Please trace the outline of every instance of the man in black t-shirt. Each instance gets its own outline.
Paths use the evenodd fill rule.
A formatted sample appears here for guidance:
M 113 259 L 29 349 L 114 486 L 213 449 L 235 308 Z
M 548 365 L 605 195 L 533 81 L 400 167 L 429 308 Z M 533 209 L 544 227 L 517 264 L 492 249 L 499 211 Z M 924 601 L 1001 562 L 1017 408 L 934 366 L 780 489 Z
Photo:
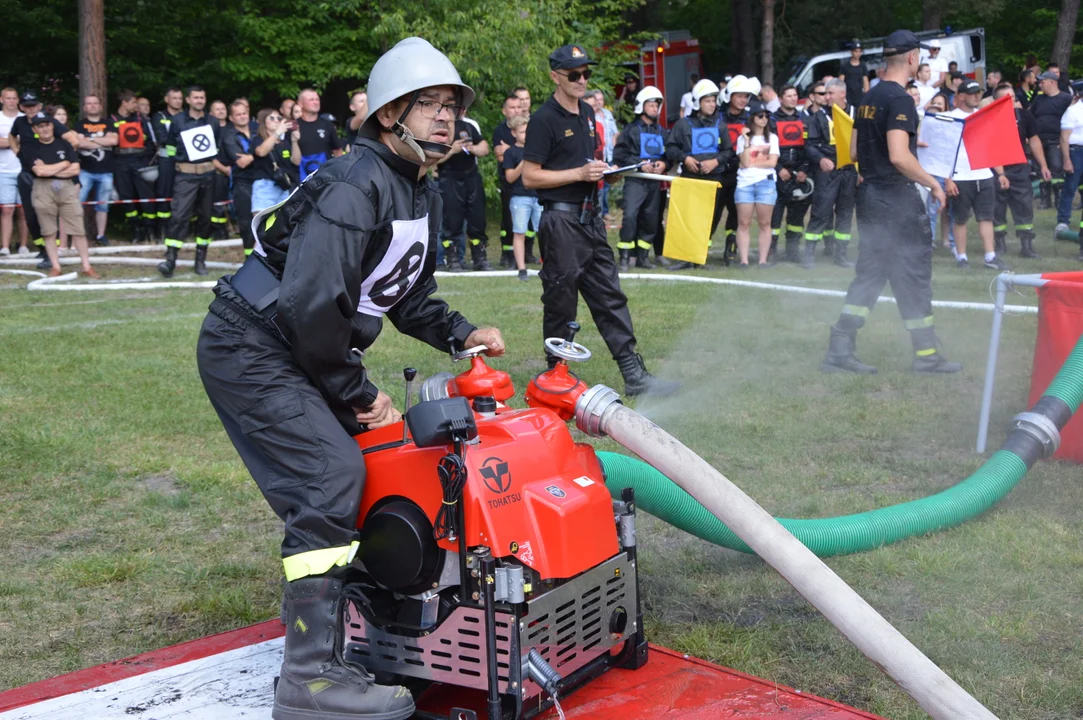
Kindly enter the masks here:
M 79 176 L 80 186 L 80 202 L 86 202 L 95 189 L 96 208 L 96 243 L 102 246 L 109 245 L 105 232 L 113 186 L 114 150 L 119 140 L 116 130 L 104 116 L 101 100 L 96 95 L 87 95 L 83 102 L 83 116 L 73 124 L 73 128 L 80 136 L 77 148 L 81 169 Z
M 236 99 L 229 108 L 230 125 L 223 130 L 219 161 L 231 169 L 230 177 L 232 191 L 233 207 L 246 256 L 251 253 L 254 243 L 251 227 L 252 215 L 252 195 L 254 179 L 254 172 L 252 165 L 255 159 L 254 148 L 263 141 L 251 128 L 248 104 Z
M 891 33 L 885 41 L 883 54 L 887 62 L 884 80 L 866 94 L 857 110 L 850 150 L 859 166 L 863 182 L 858 185 L 856 206 L 860 244 L 855 277 L 849 286 L 843 310 L 830 332 L 829 346 L 822 367 L 823 372 L 876 373 L 876 368 L 861 362 L 856 356 L 856 336 L 877 301 L 885 283 L 890 283 L 906 328 L 910 331 L 915 354 L 911 369 L 920 373 L 952 373 L 963 369 L 960 364 L 948 362 L 939 352 L 933 324 L 931 278 L 932 236 L 925 208 L 914 182 L 927 187 L 941 207 L 946 201 L 945 194 L 936 180 L 920 167 L 916 155 L 917 116 L 915 104 L 903 87 L 917 72 L 921 45 L 913 32 L 902 30 Z
M 1036 122 L 1038 134 L 1043 146 L 1052 177 L 1051 181 L 1042 181 L 1039 186 L 1040 208 L 1045 209 L 1059 207 L 1061 191 L 1064 186 L 1063 160 L 1059 145 L 1061 128 L 1060 120 L 1072 103 L 1073 94 L 1060 91 L 1058 74 L 1047 70 L 1038 77 L 1041 92 L 1034 96 L 1030 104 L 1029 111 Z M 1068 216 L 1057 217 L 1058 222 L 1067 222 Z
M 329 159 L 343 154 L 342 146 L 333 123 L 320 115 L 321 100 L 319 95 L 314 89 L 306 88 L 299 93 L 297 102 L 302 106 L 302 115 L 297 127 L 300 131 L 300 143 L 301 156 L 300 173 L 303 181 Z
M 40 262 L 37 267 L 46 271 L 51 267 L 45 248 L 39 221 L 33 207 L 31 195 L 34 182 L 34 175 L 31 171 L 32 162 L 27 161 L 34 147 L 38 142 L 38 137 L 28 118 L 40 113 L 42 109 L 41 101 L 33 91 L 26 91 L 20 98 L 19 107 L 25 116 L 16 118 L 10 130 L 9 139 L 10 148 L 19 156 L 22 169 L 18 178 L 18 186 L 23 212 L 28 228 L 30 238 L 39 251 Z M 78 143 L 78 134 L 52 118 L 54 136 L 65 140 L 68 144 L 73 146 Z
M 847 103 L 856 106 L 860 103 L 863 96 L 869 89 L 868 68 L 861 58 L 863 52 L 861 42 L 855 38 L 851 44 L 851 57 L 841 64 L 839 75 L 846 85 Z
M 486 254 L 488 244 L 485 229 L 485 200 L 483 182 L 478 170 L 476 158 L 488 155 L 490 151 L 488 143 L 484 140 L 476 123 L 472 119 L 462 118 L 455 121 L 452 150 L 439 161 L 439 180 L 443 204 L 441 235 L 441 248 L 447 268 L 453 271 L 463 271 L 464 246 L 463 237 L 463 223 L 471 249 L 472 268 L 476 271 L 489 270 Z
M 535 189 L 544 209 L 539 230 L 545 260 L 539 275 L 543 286 L 543 338 L 565 337 L 568 322 L 575 321 L 580 291 L 624 379 L 626 395 L 652 394 L 667 395 L 677 391 L 680 384 L 657 379 L 649 373 L 636 349 L 636 341 L 626 297 L 621 289 L 613 251 L 608 242 L 605 225 L 596 208 L 597 185 L 608 166 L 604 161 L 593 160 L 596 143 L 594 110 L 582 100 L 593 62 L 578 45 L 565 45 L 549 55 L 550 75 L 557 91 L 532 115 L 524 148 L 523 181 L 526 188 Z M 558 360 L 550 355 L 551 366 Z
M 1011 209 L 1016 235 L 1020 242 L 1022 257 L 1036 257 L 1033 247 L 1035 235 L 1033 227 L 1034 213 L 1034 196 L 1030 176 L 1030 166 L 1029 161 L 1012 165 L 1004 166 L 1004 173 L 1010 183 L 1007 189 L 997 188 L 994 209 L 994 243 L 996 255 L 1007 254 L 1007 209 Z M 1028 150 L 1039 166 L 1042 180 L 1048 182 L 1052 177 L 1034 118 L 1027 112 L 1021 109 L 1016 98 L 1015 116 L 1021 145 Z M 994 99 L 1015 93 L 1010 83 L 1003 83 L 996 88 Z
M 503 167 L 503 155 L 507 148 L 514 146 L 515 142 L 508 125 L 510 119 L 523 114 L 519 97 L 513 92 L 507 95 L 502 106 L 503 119 L 494 129 L 492 137 L 492 148 L 496 156 L 501 202 L 501 249 L 500 268 L 509 268 L 514 266 L 512 217 L 510 211 L 510 201 L 511 193 L 505 178 L 505 171 Z M 529 247 L 526 248 L 528 261 L 533 262 L 537 261 L 532 257 L 533 238 L 530 238 Z

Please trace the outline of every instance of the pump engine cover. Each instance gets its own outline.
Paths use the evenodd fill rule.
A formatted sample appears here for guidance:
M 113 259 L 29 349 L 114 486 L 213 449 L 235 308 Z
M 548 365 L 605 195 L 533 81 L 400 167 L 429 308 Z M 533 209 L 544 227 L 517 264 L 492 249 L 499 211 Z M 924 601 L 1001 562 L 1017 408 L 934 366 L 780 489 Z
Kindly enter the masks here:
M 404 594 L 414 594 L 430 588 L 442 568 L 443 551 L 433 539 L 433 527 L 426 515 L 417 505 L 403 498 L 392 497 L 372 510 L 363 524 L 360 533 L 360 555 L 366 569 L 373 579 L 382 586 Z

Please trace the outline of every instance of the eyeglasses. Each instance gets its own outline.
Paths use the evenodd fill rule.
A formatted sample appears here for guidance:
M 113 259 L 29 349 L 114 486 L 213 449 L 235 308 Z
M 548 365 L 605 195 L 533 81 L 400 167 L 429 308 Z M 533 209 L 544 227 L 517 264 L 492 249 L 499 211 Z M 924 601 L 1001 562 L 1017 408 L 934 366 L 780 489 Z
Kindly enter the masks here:
M 582 71 L 574 70 L 567 73 L 556 73 L 567 78 L 569 82 L 575 83 L 581 79 L 588 80 L 592 77 L 592 70 L 588 68 L 588 69 Z
M 270 115 L 267 117 L 267 121 L 272 122 L 280 122 L 283 118 L 279 115 Z
M 423 116 L 429 119 L 434 119 L 438 117 L 443 110 L 447 110 L 454 119 L 460 119 L 465 112 L 466 107 L 464 105 L 455 103 L 441 103 L 437 101 L 429 100 L 419 100 L 415 103 L 420 109 Z

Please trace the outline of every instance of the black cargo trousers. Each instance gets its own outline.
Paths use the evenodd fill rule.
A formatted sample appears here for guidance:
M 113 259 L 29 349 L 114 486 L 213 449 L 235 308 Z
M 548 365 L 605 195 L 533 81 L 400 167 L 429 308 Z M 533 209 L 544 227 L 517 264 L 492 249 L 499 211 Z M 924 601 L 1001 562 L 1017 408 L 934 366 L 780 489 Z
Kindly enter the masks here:
M 543 322 L 543 338 L 566 337 L 567 323 L 576 319 L 580 292 L 615 361 L 634 354 L 636 343 L 627 299 L 620 286 L 617 265 L 607 238 L 604 222 L 598 215 L 589 216 L 585 225 L 579 223 L 579 213 L 554 208 L 545 203 L 538 235 L 545 249 L 545 258 L 539 276 L 542 282 Z
M 324 573 L 351 560 L 357 548 L 357 519 L 365 477 L 364 459 L 357 443 L 342 425 L 343 410 L 336 413 L 294 360 L 293 356 L 272 323 L 257 316 L 240 301 L 227 303 L 220 298 L 213 302 L 198 337 L 197 362 L 204 388 L 229 437 L 271 508 L 285 522 L 285 535 L 281 548 L 286 580 Z M 237 297 L 228 290 L 223 295 Z

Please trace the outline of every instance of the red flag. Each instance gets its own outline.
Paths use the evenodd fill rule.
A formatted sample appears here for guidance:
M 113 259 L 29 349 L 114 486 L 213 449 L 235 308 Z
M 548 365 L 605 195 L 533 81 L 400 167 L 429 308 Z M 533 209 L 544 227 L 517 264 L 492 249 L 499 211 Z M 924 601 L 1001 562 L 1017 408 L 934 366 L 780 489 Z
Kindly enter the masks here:
M 963 133 L 963 139 L 971 169 L 981 169 L 1004 165 L 1025 163 L 1026 159 L 1019 137 L 1012 100 L 1012 94 L 1008 93 L 1003 97 L 976 111 L 966 118 Z

